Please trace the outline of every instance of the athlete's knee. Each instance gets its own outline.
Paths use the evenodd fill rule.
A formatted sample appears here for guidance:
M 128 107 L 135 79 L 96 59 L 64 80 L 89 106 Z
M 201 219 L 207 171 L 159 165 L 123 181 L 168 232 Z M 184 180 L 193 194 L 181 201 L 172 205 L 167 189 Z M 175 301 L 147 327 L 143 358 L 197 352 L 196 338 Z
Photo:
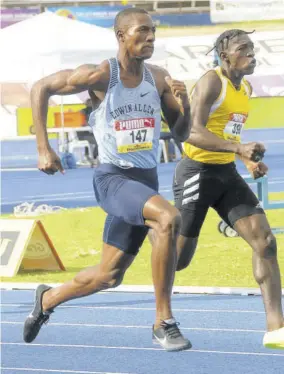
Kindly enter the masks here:
M 101 285 L 101 289 L 106 289 L 118 287 L 122 282 L 124 277 L 124 273 L 126 273 L 120 269 L 117 269 L 106 272 L 106 271 L 100 273 Z
M 162 234 L 175 233 L 175 234 L 179 233 L 181 226 L 181 222 L 182 222 L 180 213 L 179 212 L 176 208 L 172 207 L 171 209 L 166 210 L 166 209 L 162 211 L 159 217 L 158 224 L 159 222 L 159 233 Z
M 118 271 L 113 274 L 112 275 L 111 279 L 108 280 L 107 285 L 108 287 L 106 288 L 113 288 L 117 287 L 122 283 L 124 276 L 124 272 Z
M 272 274 L 271 275 L 272 264 L 277 263 L 277 245 L 276 240 L 272 233 L 265 236 L 266 237 L 259 242 L 257 250 L 255 250 L 253 257 L 253 270 L 255 279 L 258 284 L 262 284 L 266 279 L 270 278 Z
M 177 264 L 176 271 L 180 271 L 186 269 L 189 265 L 190 264 L 190 260 L 188 259 L 183 259 L 179 258 Z
M 98 266 L 89 268 L 86 269 L 77 274 L 73 280 L 74 286 L 78 289 L 88 289 L 91 293 L 99 290 L 103 290 L 116 287 L 121 284 L 124 276 L 125 270 L 123 269 L 107 269 L 100 264 Z
M 187 240 L 183 240 L 182 243 L 182 247 L 179 239 L 178 244 L 178 258 L 176 271 L 180 271 L 183 270 L 189 266 L 194 255 L 197 245 L 197 238 L 187 238 Z
M 257 239 L 255 239 L 253 248 L 256 253 L 259 257 L 269 259 L 267 258 L 272 258 L 277 256 L 277 242 L 275 237 L 272 233 L 271 231 L 261 233 Z

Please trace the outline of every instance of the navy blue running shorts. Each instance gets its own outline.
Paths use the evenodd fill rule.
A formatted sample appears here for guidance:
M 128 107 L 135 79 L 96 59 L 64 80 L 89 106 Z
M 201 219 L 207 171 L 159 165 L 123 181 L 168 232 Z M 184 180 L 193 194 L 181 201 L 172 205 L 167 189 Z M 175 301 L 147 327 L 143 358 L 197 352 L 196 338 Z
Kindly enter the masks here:
M 95 170 L 93 182 L 94 190 L 97 201 L 100 206 L 108 215 L 105 222 L 103 241 L 107 244 L 114 246 L 129 254 L 136 255 L 138 252 L 148 232 L 143 215 L 144 204 L 153 196 L 158 195 L 158 177 L 156 168 L 149 169 L 133 168 L 123 169 L 111 164 L 100 164 Z

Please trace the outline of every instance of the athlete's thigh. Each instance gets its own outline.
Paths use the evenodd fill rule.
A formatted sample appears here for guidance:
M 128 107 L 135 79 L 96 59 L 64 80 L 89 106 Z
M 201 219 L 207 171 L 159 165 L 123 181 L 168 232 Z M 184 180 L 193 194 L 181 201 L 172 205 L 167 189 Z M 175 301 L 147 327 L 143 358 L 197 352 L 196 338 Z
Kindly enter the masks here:
M 182 224 L 181 235 L 190 238 L 195 238 L 199 236 L 199 233 L 209 208 L 216 198 L 216 191 L 219 188 L 214 188 L 213 184 L 219 182 L 214 180 L 214 176 L 212 177 L 209 172 L 202 170 L 190 160 L 185 158 L 178 163 L 175 172 L 173 186 L 175 205 L 181 213 L 182 219 Z
M 107 244 L 115 247 L 122 251 L 126 254 L 134 256 L 137 254 L 144 241 L 146 237 L 149 229 L 145 226 L 132 225 L 126 222 L 122 219 L 116 216 L 108 215 L 106 218 L 103 236 L 103 241 Z
M 252 214 L 252 215 L 241 218 L 236 221 L 234 225 L 234 228 L 238 233 L 254 250 L 258 250 L 258 248 L 266 248 L 267 244 L 272 240 L 275 240 L 272 233 L 269 223 L 265 214 Z
M 254 193 L 242 177 L 238 173 L 236 170 L 232 170 L 226 177 L 227 179 L 226 188 L 224 193 L 219 201 L 215 204 L 214 208 L 218 213 L 222 219 L 224 219 L 232 228 L 237 221 L 245 217 L 248 217 L 257 214 L 265 214 L 262 208 L 260 205 L 259 201 Z

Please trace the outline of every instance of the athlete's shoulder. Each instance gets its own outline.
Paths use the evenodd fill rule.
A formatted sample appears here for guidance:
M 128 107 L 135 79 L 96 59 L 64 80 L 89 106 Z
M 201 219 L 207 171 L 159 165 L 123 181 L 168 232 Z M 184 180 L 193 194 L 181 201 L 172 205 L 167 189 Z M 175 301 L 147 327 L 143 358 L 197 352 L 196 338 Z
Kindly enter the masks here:
M 200 77 L 193 88 L 191 95 L 196 94 L 201 95 L 205 97 L 209 97 L 217 99 L 217 98 L 220 94 L 222 89 L 222 82 L 220 77 L 217 73 L 215 69 L 210 69 L 212 70 L 208 70 L 205 74 Z
M 148 68 L 151 72 L 152 74 L 156 74 L 165 76 L 169 75 L 168 71 L 162 67 L 157 65 L 146 63 L 145 64 L 146 68 Z
M 82 72 L 88 73 L 90 74 L 98 72 L 105 73 L 109 73 L 110 71 L 109 62 L 108 60 L 104 60 L 102 63 L 98 64 L 84 64 L 77 67 L 76 70 Z
M 108 60 L 104 60 L 101 64 L 84 64 L 79 66 L 74 70 L 69 79 L 69 83 L 71 84 L 75 82 L 79 85 L 82 82 L 86 80 L 88 81 L 90 85 L 95 84 L 100 86 L 100 89 L 104 90 L 107 89 L 109 82 L 111 73 L 110 72 L 110 68 Z
M 169 89 L 169 87 L 166 82 L 165 78 L 168 76 L 170 76 L 169 72 L 165 69 L 159 66 L 151 64 L 145 64 L 146 68 L 150 71 L 154 79 L 156 86 L 157 89 L 159 93 L 160 97 Z
M 215 69 L 211 69 L 209 70 L 199 78 L 196 84 L 196 86 L 199 85 L 205 85 L 212 86 L 212 87 L 216 85 L 221 88 L 222 84 L 222 82 L 220 76 Z

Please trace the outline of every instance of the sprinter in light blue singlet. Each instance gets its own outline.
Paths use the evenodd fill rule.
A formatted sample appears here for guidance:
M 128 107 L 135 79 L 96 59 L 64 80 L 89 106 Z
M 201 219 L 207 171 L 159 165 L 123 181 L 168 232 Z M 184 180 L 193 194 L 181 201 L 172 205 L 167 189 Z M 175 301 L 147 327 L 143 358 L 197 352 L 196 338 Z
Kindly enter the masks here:
M 90 114 L 89 124 L 93 129 L 94 134 L 99 146 L 99 161 L 103 164 L 112 164 L 122 168 L 130 168 L 134 167 L 146 169 L 156 167 L 161 123 L 161 99 L 151 72 L 145 65 L 141 83 L 135 88 L 126 88 L 120 78 L 120 71 L 118 59 L 114 58 L 109 60 L 110 68 L 110 80 L 108 90 L 103 101 L 100 105 L 98 109 Z
M 53 288 L 43 284 L 37 288 L 34 308 L 26 320 L 24 327 L 24 341 L 30 342 L 34 341 L 44 322 L 48 321 L 50 314 L 58 305 L 75 298 L 89 295 L 120 284 L 126 271 L 133 261 L 147 234 L 149 228 L 153 229 L 156 240 L 152 255 L 152 270 L 156 301 L 156 317 L 153 327 L 152 336 L 165 350 L 174 351 L 189 349 L 191 345 L 190 341 L 183 337 L 173 316 L 171 306 L 171 295 L 176 266 L 176 246 L 181 220 L 178 210 L 158 194 L 157 157 L 161 119 L 160 114 L 162 110 L 174 135 L 179 141 L 184 141 L 188 138 L 190 130 L 190 114 L 189 101 L 184 83 L 170 78 L 168 72 L 162 68 L 144 63 L 154 53 L 155 27 L 150 16 L 144 9 L 128 8 L 119 13 L 116 17 L 114 27 L 119 46 L 117 58 L 104 61 L 99 65 L 83 65 L 74 70 L 65 70 L 44 78 L 33 85 L 31 99 L 39 153 L 38 169 L 50 175 L 63 170 L 59 158 L 49 145 L 46 128 L 46 119 L 48 100 L 51 95 L 63 95 L 89 91 L 91 98 L 94 94 L 101 102 L 100 106 L 91 114 L 90 119 L 99 148 L 99 166 L 95 169 L 93 185 L 97 201 L 107 214 L 104 231 L 102 255 L 100 264 L 88 268 L 77 274 L 73 280 L 61 286 Z

